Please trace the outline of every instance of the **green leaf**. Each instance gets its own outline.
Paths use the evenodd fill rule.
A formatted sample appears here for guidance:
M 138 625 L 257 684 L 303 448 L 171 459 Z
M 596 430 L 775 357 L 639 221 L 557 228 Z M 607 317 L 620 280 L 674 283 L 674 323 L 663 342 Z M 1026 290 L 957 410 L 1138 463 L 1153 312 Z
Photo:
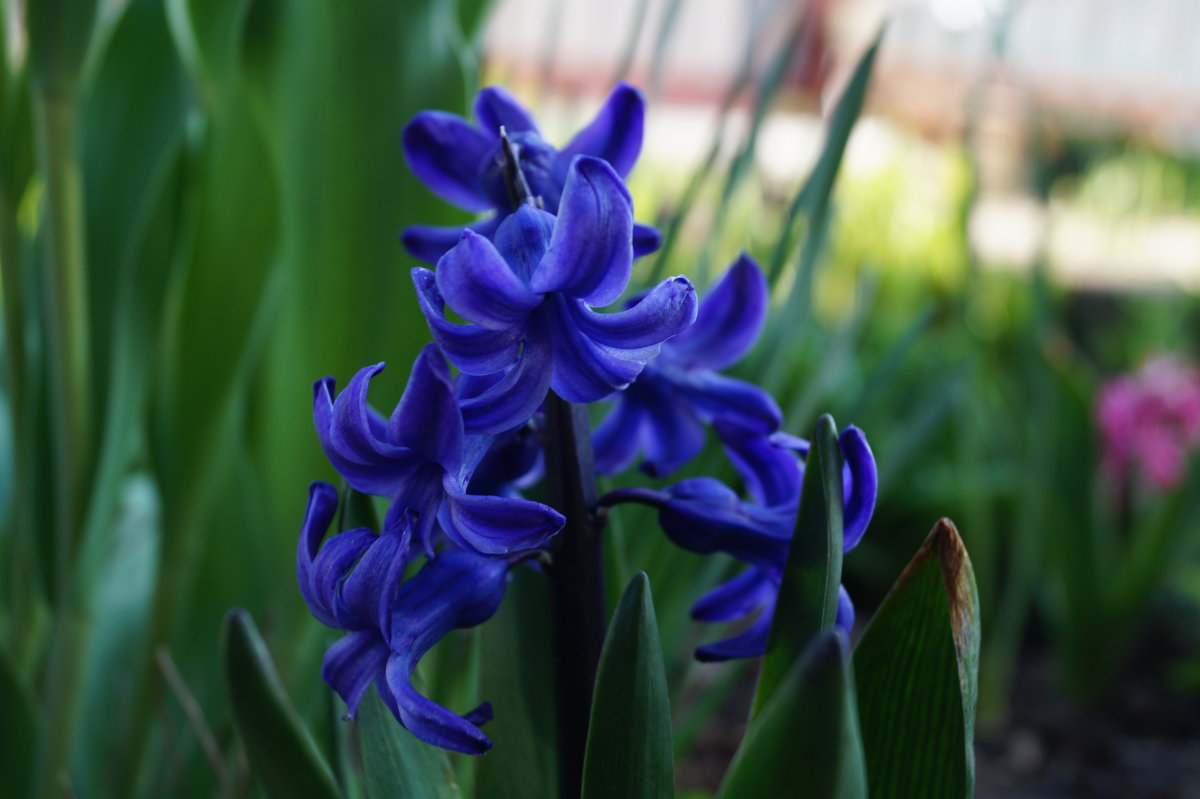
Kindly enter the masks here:
M 631 580 L 612 618 L 599 661 L 584 764 L 583 799 L 634 799 L 673 796 L 673 753 L 671 741 L 671 722 L 665 671 L 648 579 L 645 573 L 638 573 Z
M 843 513 L 842 458 L 835 421 L 826 413 L 816 423 L 807 460 L 793 539 L 784 573 L 751 715 L 758 714 L 809 643 L 819 632 L 834 626 L 843 556 Z
M 978 601 L 973 571 L 965 549 L 953 524 L 945 518 L 937 523 L 863 633 L 854 655 L 862 735 L 873 798 L 925 796 L 929 799 L 959 799 L 973 795 L 974 775 L 973 737 L 979 649 Z
M 768 269 L 769 281 L 773 285 L 781 274 L 790 246 L 790 232 L 798 217 L 804 212 L 808 221 L 809 232 L 819 226 L 814 220 L 828 215 L 829 200 L 849 136 L 865 101 L 874 62 L 883 34 L 881 28 L 869 47 L 860 58 L 833 112 L 828 131 L 821 151 L 811 173 L 789 207 L 784 227 L 784 233 L 772 255 Z M 806 256 L 802 261 L 801 274 L 805 276 L 812 266 L 806 241 Z
M 482 696 L 492 702 L 495 719 L 487 725 L 487 732 L 494 745 L 493 750 L 479 760 L 476 778 L 476 796 L 491 799 L 554 799 L 558 794 L 557 762 L 555 757 L 556 723 L 553 695 L 554 678 L 548 608 L 549 595 L 545 576 L 527 568 L 514 570 L 504 601 L 494 617 L 483 628 Z
M 270 799 L 327 799 L 340 796 L 332 774 L 288 698 L 276 672 L 269 653 L 250 615 L 245 610 L 235 609 L 227 615 L 223 631 L 223 657 L 227 684 L 235 722 L 251 767 Z
M 91 38 L 99 0 L 39 0 L 25 5 L 28 16 L 26 23 L 29 45 L 29 58 L 34 82 L 44 91 L 57 94 L 73 91 L 77 85 Z
M 861 111 L 867 92 L 874 62 L 883 34 L 882 27 L 870 46 L 860 59 L 834 111 L 823 147 L 809 177 L 789 207 L 780 237 L 772 254 L 767 271 L 770 285 L 777 286 L 786 261 L 794 246 L 792 232 L 802 215 L 804 222 L 804 238 L 800 250 L 796 274 L 784 306 L 789 312 L 778 316 L 769 326 L 765 340 L 760 341 L 755 372 L 761 376 L 760 384 L 769 391 L 780 390 L 789 373 L 790 359 L 776 357 L 776 348 L 762 345 L 767 342 L 788 342 L 793 351 L 801 340 L 802 326 L 811 319 L 810 311 L 813 276 L 830 228 L 832 191 L 850 133 Z
M 368 796 L 372 799 L 457 799 L 460 793 L 445 751 L 417 739 L 397 721 L 380 697 L 373 685 L 358 707 L 356 717 L 357 734 Z
M 867 781 L 858 726 L 854 685 L 845 635 L 837 630 L 826 630 L 818 634 L 784 678 L 759 715 L 752 722 L 728 770 L 718 795 L 722 798 L 803 796 L 807 799 L 866 799 Z M 924 796 L 919 790 L 909 796 Z
M 37 727 L 31 695 L 22 682 L 8 652 L 0 649 L 0 709 L 0 728 L 5 745 L 0 748 L 0 772 L 3 776 L 6 794 L 20 798 L 29 796 L 33 779 L 33 767 L 36 755 Z

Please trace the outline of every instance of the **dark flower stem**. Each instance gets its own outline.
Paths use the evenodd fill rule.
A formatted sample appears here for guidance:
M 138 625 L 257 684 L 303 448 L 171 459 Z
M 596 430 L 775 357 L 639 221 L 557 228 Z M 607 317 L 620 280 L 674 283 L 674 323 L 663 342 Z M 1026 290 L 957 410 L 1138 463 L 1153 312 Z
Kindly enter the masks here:
M 602 554 L 602 520 L 594 513 L 596 494 L 591 438 L 585 406 L 568 403 L 550 391 L 545 402 L 544 447 L 548 501 L 566 517 L 565 528 L 555 537 L 549 574 L 558 718 L 558 753 L 560 798 L 580 796 L 583 765 L 596 669 L 605 633 L 605 607 Z
M 586 406 L 569 403 L 550 391 L 544 403 L 545 424 L 543 438 L 548 503 L 565 515 L 565 525 L 552 543 L 550 565 L 546 568 L 550 584 L 554 666 L 557 707 L 557 737 L 559 794 L 562 799 L 573 799 L 581 795 L 583 767 L 595 677 L 606 628 L 602 551 L 603 519 L 595 514 L 597 498 L 593 452 Z M 502 169 L 513 207 L 529 202 L 541 207 L 540 199 L 533 196 L 520 166 L 519 155 L 502 126 L 500 130 Z
M 655 508 L 662 508 L 666 506 L 668 498 L 664 493 L 653 489 L 638 487 L 628 487 L 614 490 L 606 494 L 598 500 L 597 509 L 604 511 L 618 504 L 635 503 Z

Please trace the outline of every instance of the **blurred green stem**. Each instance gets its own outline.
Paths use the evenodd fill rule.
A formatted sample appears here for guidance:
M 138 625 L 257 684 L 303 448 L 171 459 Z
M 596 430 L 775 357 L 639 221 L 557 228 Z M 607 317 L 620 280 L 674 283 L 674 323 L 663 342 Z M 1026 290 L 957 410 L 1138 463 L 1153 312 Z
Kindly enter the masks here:
M 72 553 L 81 521 L 90 432 L 89 406 L 90 392 L 83 188 L 77 148 L 78 97 L 74 91 L 59 91 L 41 84 L 34 91 L 33 98 L 39 166 L 45 182 L 44 238 L 46 243 L 44 301 L 49 395 L 54 452 L 55 496 L 52 596 L 55 615 L 47 677 L 48 716 L 43 732 L 38 788 L 41 795 L 56 795 L 58 780 L 66 771 L 76 709 L 82 625 L 73 596 Z
M 24 622 L 32 617 L 30 607 L 36 587 L 32 578 L 34 564 L 31 556 L 33 539 L 30 499 L 34 489 L 31 478 L 33 421 L 30 412 L 24 332 L 25 328 L 24 307 L 25 288 L 20 257 L 19 233 L 16 221 L 16 203 L 10 196 L 11 186 L 0 186 L 0 280 L 2 284 L 4 323 L 10 410 L 12 421 L 13 463 L 25 466 L 14 470 L 12 530 L 10 536 L 9 568 L 5 574 L 10 624 L 7 631 L 19 661 L 23 663 L 28 632 Z

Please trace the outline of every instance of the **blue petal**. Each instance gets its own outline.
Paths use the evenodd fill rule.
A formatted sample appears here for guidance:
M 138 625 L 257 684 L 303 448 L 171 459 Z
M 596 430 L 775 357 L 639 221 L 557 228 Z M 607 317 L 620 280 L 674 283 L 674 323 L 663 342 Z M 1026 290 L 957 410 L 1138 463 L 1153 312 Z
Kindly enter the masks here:
M 759 504 L 768 507 L 781 507 L 795 510 L 799 498 L 804 469 L 796 455 L 787 449 L 777 445 L 775 436 L 768 437 L 727 421 L 718 420 L 714 424 L 714 429 L 726 448 L 727 454 L 742 478 L 748 493 Z
M 396 597 L 389 634 L 389 646 L 393 653 L 387 664 L 387 684 L 395 703 L 394 708 L 401 723 L 419 739 L 441 747 L 477 754 L 491 746 L 486 737 L 470 722 L 418 694 L 411 684 L 411 676 L 421 657 L 450 630 L 475 626 L 491 618 L 502 598 L 506 582 L 507 565 L 503 559 L 486 558 L 466 551 L 444 551 L 426 564 L 418 573 L 402 585 Z
M 787 557 L 794 521 L 794 512 L 779 511 L 741 502 L 733 491 L 715 479 L 700 477 L 685 480 L 668 489 L 669 500 L 659 513 L 660 524 L 669 539 L 682 548 L 698 554 L 725 552 L 741 560 L 769 571 L 782 569 Z
M 493 139 L 498 137 L 500 126 L 505 127 L 508 133 L 530 132 L 537 133 L 537 127 L 531 115 L 509 92 L 502 88 L 493 86 L 482 89 L 477 95 L 474 105 L 474 112 L 480 130 Z
M 467 229 L 459 242 L 438 261 L 436 276 L 438 288 L 446 303 L 465 319 L 492 330 L 503 330 L 520 323 L 542 300 L 512 270 L 493 243 Z
M 751 567 L 728 581 L 709 591 L 694 604 L 691 613 L 694 619 L 712 622 L 723 622 L 742 618 L 761 606 L 777 593 L 777 585 L 767 574 L 759 569 Z
M 463 423 L 457 404 L 454 387 L 445 362 L 436 344 L 429 344 L 424 347 L 415 360 L 407 385 L 390 419 L 388 431 L 390 440 L 413 451 L 450 472 L 457 472 L 462 463 L 464 439 Z
M 414 662 L 452 629 L 471 627 L 486 621 L 495 611 L 503 595 L 506 584 L 507 564 L 503 559 L 490 558 L 464 550 L 446 550 L 424 564 L 419 572 L 401 585 L 394 604 L 389 634 L 389 645 L 394 652 L 412 655 Z
M 409 529 L 405 535 L 412 536 L 429 556 L 434 552 L 434 535 L 436 519 L 445 497 L 442 482 L 446 473 L 441 467 L 431 463 L 425 463 L 401 484 L 390 505 L 384 520 L 384 529 L 390 531 L 407 524 Z
M 361 626 L 382 629 L 390 622 L 391 601 L 399 583 L 403 578 L 407 563 L 408 535 L 396 530 L 375 538 L 342 584 L 340 594 L 343 605 L 354 617 L 363 621 Z
M 314 482 L 310 486 L 308 503 L 296 552 L 296 569 L 299 588 L 306 603 L 315 617 L 325 625 L 336 628 L 341 626 L 335 614 L 336 595 L 339 584 L 367 546 L 373 541 L 375 536 L 367 530 L 357 530 L 335 536 L 322 548 L 321 543 L 336 513 L 338 500 L 336 490 L 326 482 Z
M 398 486 L 422 460 L 419 455 L 406 448 L 394 445 L 386 440 L 386 423 L 366 404 L 370 379 L 384 367 L 382 363 L 359 371 L 341 393 L 333 400 L 334 382 L 330 377 L 314 383 L 314 421 L 321 445 L 332 465 L 355 489 L 365 493 L 387 496 L 394 494 Z
M 644 418 L 643 405 L 636 401 L 631 401 L 625 393 L 617 396 L 615 404 L 594 432 L 593 443 L 596 473 L 603 475 L 611 475 L 623 471 L 633 463 L 641 446 L 641 428 Z M 633 391 L 638 384 L 634 382 L 627 391 Z
M 428 264 L 433 265 L 460 240 L 465 226 L 439 226 L 414 225 L 405 229 L 401 235 L 401 243 L 412 256 Z M 466 225 L 467 228 L 489 239 L 493 238 L 501 220 L 497 215 Z
M 433 337 L 449 360 L 464 373 L 471 375 L 490 375 L 500 371 L 516 361 L 520 352 L 522 332 L 518 326 L 496 331 L 476 325 L 462 325 L 446 320 L 444 301 L 437 288 L 435 274 L 429 270 L 417 267 L 411 270 L 419 304 Z
M 581 299 L 594 306 L 608 305 L 619 297 L 629 280 L 632 264 L 632 202 L 628 191 L 619 177 L 606 162 L 581 155 L 575 159 L 567 176 L 558 210 L 558 217 L 548 250 L 532 277 L 530 287 L 536 292 L 562 292 Z
M 643 428 L 643 438 L 645 457 L 641 467 L 644 472 L 655 477 L 663 477 L 673 472 L 699 454 L 704 445 L 706 430 L 701 419 L 690 406 L 671 393 L 656 391 L 657 386 L 649 381 L 645 388 L 648 401 L 645 406 L 646 423 Z
M 852 602 L 844 586 L 839 585 L 838 605 L 835 623 L 837 627 L 841 629 L 848 635 L 852 632 L 855 620 L 855 610 Z
M 701 304 L 695 324 L 670 342 L 669 350 L 672 361 L 689 368 L 723 369 L 738 361 L 753 344 L 757 338 L 765 320 L 768 301 L 768 290 L 765 279 L 753 259 L 742 253 L 723 278 L 712 290 Z
M 774 399 L 766 391 L 751 383 L 722 375 L 705 369 L 682 372 L 678 388 L 709 420 L 727 420 L 745 428 L 765 435 L 777 430 L 782 423 L 782 413 Z
M 329 686 L 338 693 L 347 704 L 350 718 L 354 717 L 358 704 L 371 684 L 377 680 L 382 681 L 386 664 L 390 654 L 386 643 L 378 631 L 373 629 L 351 632 L 332 645 L 325 653 L 322 665 L 322 677 Z
M 551 382 L 552 361 L 548 338 L 537 325 L 532 325 L 524 342 L 524 348 L 515 364 L 511 366 L 502 378 L 478 395 L 460 398 L 459 405 L 467 432 L 475 434 L 494 434 L 509 430 L 527 422 L 544 400 Z
M 656 228 L 643 224 L 635 223 L 633 228 L 632 241 L 633 253 L 635 259 L 652 253 L 658 250 L 662 244 L 662 235 Z
M 728 639 L 699 647 L 694 655 L 700 662 L 716 662 L 728 660 L 761 656 L 766 652 L 774 609 L 773 600 L 762 611 L 754 623 L 743 632 Z
M 598 400 L 629 385 L 641 371 L 646 360 L 654 356 L 651 349 L 631 353 L 612 349 L 596 344 L 579 328 L 571 307 L 579 302 L 571 298 L 558 295 L 549 298 L 539 311 L 539 320 L 548 330 L 553 363 L 551 386 L 558 395 L 569 402 L 587 403 Z
M 528 500 L 503 497 L 467 494 L 446 482 L 447 493 L 446 508 L 450 523 L 445 525 L 447 534 L 462 546 L 486 555 L 501 555 L 542 546 L 563 527 L 565 519 L 559 512 L 546 505 Z
M 845 503 L 844 526 L 844 551 L 849 552 L 861 539 L 872 517 L 877 497 L 878 479 L 875 460 L 864 435 L 857 427 L 848 426 L 839 437 L 839 446 L 846 460 L 845 468 L 851 478 L 848 482 L 850 487 Z
M 436 194 L 451 203 L 471 211 L 481 211 L 491 208 L 491 203 L 481 188 L 479 177 L 481 166 L 493 148 L 495 139 L 480 132 L 456 115 L 439 111 L 423 111 L 415 116 L 404 128 L 402 139 L 405 156 L 413 173 Z
M 637 304 L 626 310 L 610 313 L 598 313 L 590 309 L 583 301 L 574 301 L 566 304 L 573 320 L 580 330 L 597 344 L 610 348 L 633 351 L 646 350 L 646 360 L 656 354 L 661 343 L 689 327 L 696 317 L 697 302 L 694 289 L 686 277 L 676 276 L 663 281 L 645 294 Z
M 516 489 L 532 484 L 542 472 L 542 451 L 536 429 L 532 424 L 525 424 L 516 429 L 495 437 L 487 436 L 476 437 L 489 442 L 486 446 L 486 451 L 470 471 L 468 492 L 474 494 L 485 494 L 509 496 Z
M 493 745 L 474 722 L 453 712 L 418 693 L 411 682 L 415 664 L 409 656 L 396 654 L 387 659 L 386 679 L 394 700 L 397 720 L 418 739 L 434 746 L 473 755 L 483 754 Z
M 497 250 L 524 284 L 528 284 L 550 243 L 555 223 L 555 216 L 526 203 L 507 216 L 496 232 L 494 241 Z
M 615 87 L 594 120 L 586 127 L 578 132 L 560 153 L 569 161 L 571 157 L 578 155 L 594 156 L 606 160 L 621 177 L 627 176 L 637 159 L 642 145 L 644 123 L 645 103 L 641 92 L 628 84 L 622 82 Z

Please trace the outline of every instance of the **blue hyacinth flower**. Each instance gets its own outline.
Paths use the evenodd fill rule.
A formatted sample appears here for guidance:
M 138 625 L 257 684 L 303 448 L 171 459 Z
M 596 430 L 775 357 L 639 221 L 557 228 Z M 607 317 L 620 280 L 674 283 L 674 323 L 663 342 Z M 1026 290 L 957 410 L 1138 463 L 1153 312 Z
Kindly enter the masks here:
M 468 493 L 467 486 L 491 439 L 466 434 L 448 369 L 435 344 L 426 346 L 415 361 L 406 389 L 391 416 L 385 419 L 367 403 L 369 380 L 383 369 L 383 363 L 360 370 L 336 398 L 333 378 L 326 378 L 314 384 L 314 419 L 320 442 L 331 464 L 355 490 L 391 499 L 383 529 L 404 528 L 429 555 L 434 551 L 435 521 L 456 545 L 487 555 L 496 555 L 543 546 L 565 523 L 561 514 L 547 505 L 522 499 Z
M 504 128 L 533 196 L 540 199 L 543 210 L 557 214 L 571 162 L 579 154 L 606 160 L 620 177 L 626 177 L 636 161 L 642 145 L 645 109 L 644 99 L 637 89 L 622 82 L 615 87 L 594 119 L 560 151 L 543 140 L 531 115 L 507 91 L 493 86 L 480 91 L 474 103 L 476 126 L 454 114 L 427 110 L 416 115 L 405 128 L 402 139 L 405 156 L 414 174 L 442 199 L 472 212 L 496 211 L 494 215 L 466 227 L 491 240 L 504 217 L 518 204 L 510 196 L 503 176 L 500 128 Z M 464 227 L 411 226 L 404 231 L 401 241 L 414 257 L 432 264 L 458 242 Z M 655 251 L 661 242 L 661 235 L 651 226 L 635 225 L 632 244 L 637 257 Z
M 694 619 L 724 623 L 759 614 L 752 624 L 736 636 L 697 648 L 696 657 L 704 662 L 763 655 L 794 529 L 804 471 L 800 457 L 808 454 L 808 442 L 781 432 L 766 436 L 721 420 L 714 425 L 752 500 L 746 501 L 718 480 L 702 477 L 685 480 L 664 490 L 624 489 L 609 494 L 616 501 L 636 501 L 658 507 L 660 525 L 672 543 L 697 554 L 726 553 L 747 564 L 748 569 L 704 595 L 693 607 Z M 860 541 L 873 513 L 877 491 L 877 473 L 873 456 L 862 431 L 851 425 L 841 433 L 838 443 L 844 457 L 843 478 L 844 491 L 843 550 L 847 553 Z M 849 633 L 854 623 L 854 608 L 844 588 L 840 588 L 837 625 Z
M 498 227 L 494 243 L 470 231 L 438 262 L 436 273 L 419 267 L 411 272 L 422 309 L 433 336 L 451 362 L 467 375 L 490 376 L 478 384 L 478 393 L 458 400 L 468 432 L 497 433 L 524 423 L 542 403 L 549 388 L 568 402 L 590 403 L 628 385 L 657 353 L 662 342 L 689 327 L 696 315 L 696 294 L 690 282 L 680 275 L 663 281 L 630 310 L 601 314 L 592 308 L 612 304 L 625 289 L 632 267 L 631 231 L 632 209 L 628 192 L 615 171 L 602 160 L 580 156 L 572 163 L 557 217 L 525 203 Z M 461 325 L 444 318 L 446 306 L 471 324 Z
M 700 453 L 705 441 L 705 424 L 722 418 L 750 431 L 768 434 L 778 429 L 783 420 L 779 407 L 767 392 L 749 383 L 719 374 L 720 370 L 735 364 L 753 346 L 765 321 L 769 296 L 766 281 L 755 261 L 743 252 L 700 305 L 695 324 L 662 344 L 660 352 L 628 387 L 615 396 L 615 404 L 593 435 L 597 473 L 614 474 L 627 468 L 640 453 L 644 453 L 641 469 L 652 476 L 666 476 Z
M 322 542 L 335 514 L 338 500 L 334 487 L 320 481 L 312 484 L 296 556 L 297 576 L 302 595 L 314 616 L 327 626 L 348 632 L 327 650 L 322 663 L 322 678 L 346 701 L 351 719 L 370 685 L 375 684 L 386 706 L 412 735 L 435 746 L 478 755 L 492 746 L 478 726 L 491 719 L 491 706 L 487 702 L 462 717 L 419 694 L 412 685 L 412 675 L 422 656 L 450 630 L 478 626 L 493 615 L 503 597 L 509 565 L 505 560 L 480 556 L 464 550 L 442 551 L 407 581 L 404 536 L 394 530 L 378 535 L 365 528 L 347 530 Z

